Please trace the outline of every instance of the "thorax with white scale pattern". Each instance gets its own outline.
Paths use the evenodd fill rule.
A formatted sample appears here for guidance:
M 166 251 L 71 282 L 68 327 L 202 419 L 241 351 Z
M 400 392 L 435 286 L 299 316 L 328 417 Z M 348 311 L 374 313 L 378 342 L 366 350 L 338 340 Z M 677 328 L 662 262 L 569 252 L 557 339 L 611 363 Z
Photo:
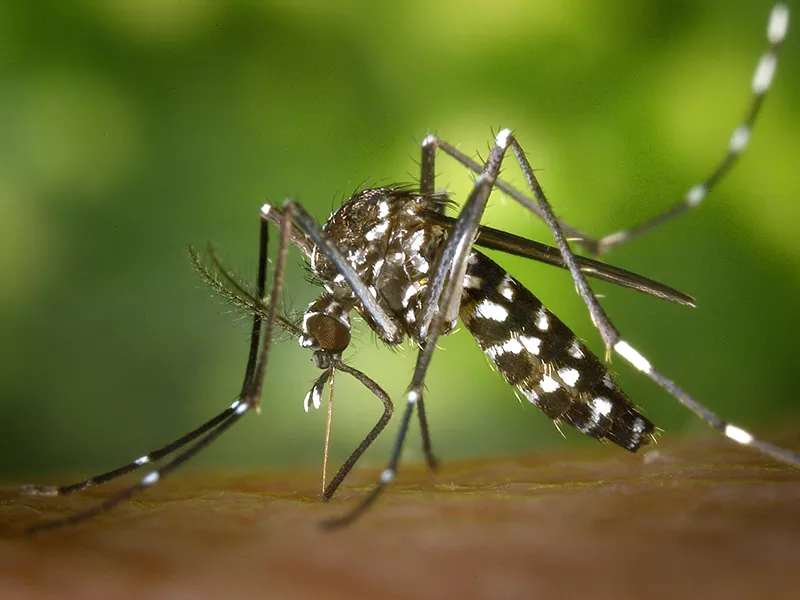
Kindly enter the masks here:
M 362 191 L 351 198 L 330 216 L 323 229 L 343 256 L 352 266 L 373 297 L 402 334 L 418 341 L 415 324 L 421 313 L 429 278 L 447 235 L 446 229 L 424 217 L 427 211 L 436 211 L 448 202 L 445 195 L 425 195 L 397 188 L 376 188 Z M 381 331 L 333 263 L 315 247 L 311 256 L 310 270 L 326 291 L 305 312 L 303 325 L 305 334 L 300 342 L 304 347 L 342 352 L 345 340 L 344 330 L 350 328 L 348 313 L 355 309 L 374 331 Z M 331 345 L 318 334 L 323 322 L 330 328 L 339 328 L 339 344 Z M 402 342 L 403 337 L 393 339 L 380 336 L 383 341 L 391 346 Z M 453 330 L 455 322 L 445 324 L 443 334 Z

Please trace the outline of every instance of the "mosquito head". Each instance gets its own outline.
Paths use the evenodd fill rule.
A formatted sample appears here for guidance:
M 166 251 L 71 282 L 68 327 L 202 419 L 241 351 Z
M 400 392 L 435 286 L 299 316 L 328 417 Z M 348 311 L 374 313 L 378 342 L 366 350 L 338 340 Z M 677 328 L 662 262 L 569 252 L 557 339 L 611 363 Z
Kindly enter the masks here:
M 325 369 L 329 367 L 331 358 L 340 355 L 348 347 L 351 337 L 351 326 L 347 309 L 330 295 L 325 294 L 309 305 L 304 314 L 303 323 L 303 334 L 299 341 L 301 346 L 314 350 L 313 360 L 317 368 Z

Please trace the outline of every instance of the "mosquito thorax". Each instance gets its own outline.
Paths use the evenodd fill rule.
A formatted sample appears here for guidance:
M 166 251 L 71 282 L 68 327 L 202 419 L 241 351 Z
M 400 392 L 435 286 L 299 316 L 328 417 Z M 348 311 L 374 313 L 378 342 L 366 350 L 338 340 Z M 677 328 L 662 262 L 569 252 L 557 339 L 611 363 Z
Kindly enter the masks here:
M 407 336 L 420 341 L 417 325 L 421 315 L 428 282 L 447 235 L 446 229 L 428 218 L 430 212 L 437 212 L 449 201 L 444 194 L 426 194 L 403 188 L 384 187 L 364 190 L 354 195 L 330 216 L 323 229 L 345 258 L 350 263 L 369 292 L 395 324 L 401 335 L 389 338 L 383 335 L 336 267 L 322 253 L 315 249 L 311 258 L 311 269 L 329 293 L 352 303 L 353 307 L 387 345 L 398 345 Z M 449 322 L 443 329 L 445 334 L 453 328 Z

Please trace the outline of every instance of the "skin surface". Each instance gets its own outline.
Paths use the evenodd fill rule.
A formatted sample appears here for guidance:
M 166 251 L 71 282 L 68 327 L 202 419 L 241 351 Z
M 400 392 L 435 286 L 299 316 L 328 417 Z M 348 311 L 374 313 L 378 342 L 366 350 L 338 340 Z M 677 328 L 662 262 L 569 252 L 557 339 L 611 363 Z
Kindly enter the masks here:
M 398 481 L 363 520 L 345 530 L 325 534 L 318 526 L 322 518 L 338 514 L 363 494 L 378 472 L 373 469 L 356 469 L 329 506 L 318 501 L 318 470 L 264 474 L 219 475 L 192 473 L 167 480 L 102 518 L 65 530 L 34 536 L 20 535 L 22 526 L 69 513 L 109 495 L 110 488 L 96 488 L 68 498 L 19 498 L 9 485 L 0 497 L 0 598 L 169 598 L 258 597 L 327 598 L 488 597 L 641 597 L 796 598 L 800 549 L 800 472 L 716 439 L 690 442 L 665 441 L 635 456 L 600 446 L 596 451 L 446 463 L 434 477 L 418 465 L 402 468 Z M 800 438 L 776 440 L 796 448 Z

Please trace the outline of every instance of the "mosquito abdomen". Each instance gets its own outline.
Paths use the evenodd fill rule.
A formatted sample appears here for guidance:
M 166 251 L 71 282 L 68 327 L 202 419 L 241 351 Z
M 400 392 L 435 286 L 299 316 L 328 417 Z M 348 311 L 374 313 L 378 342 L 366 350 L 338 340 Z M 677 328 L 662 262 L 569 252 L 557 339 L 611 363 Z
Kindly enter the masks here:
M 654 425 L 641 414 L 615 382 L 611 373 L 595 355 L 554 315 L 529 291 L 496 263 L 478 251 L 473 251 L 470 257 L 465 278 L 460 317 L 479 345 L 509 383 L 525 398 L 554 420 L 570 424 L 581 432 L 601 440 L 608 440 L 630 451 L 635 451 L 648 441 Z

